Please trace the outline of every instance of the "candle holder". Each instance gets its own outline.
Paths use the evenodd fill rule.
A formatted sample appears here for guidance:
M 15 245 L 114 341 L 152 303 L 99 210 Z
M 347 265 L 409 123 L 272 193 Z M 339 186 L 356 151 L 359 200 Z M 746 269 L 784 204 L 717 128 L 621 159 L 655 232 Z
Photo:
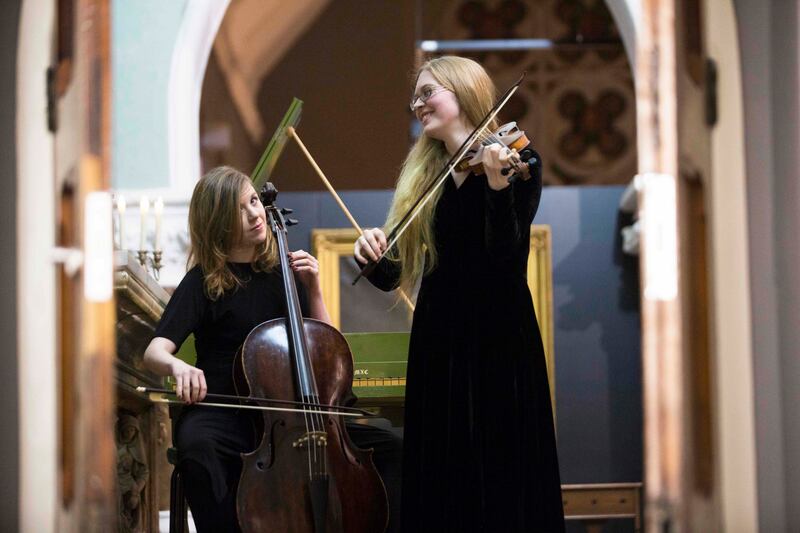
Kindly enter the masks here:
M 162 250 L 153 250 L 153 260 L 152 265 L 153 269 L 153 273 L 156 280 L 159 280 L 160 274 L 160 270 L 163 266 L 161 261 L 162 257 Z
M 163 266 L 162 260 L 163 254 L 163 250 L 138 250 L 136 253 L 139 264 L 147 271 L 151 272 L 153 276 L 158 281 L 160 277 L 160 271 Z

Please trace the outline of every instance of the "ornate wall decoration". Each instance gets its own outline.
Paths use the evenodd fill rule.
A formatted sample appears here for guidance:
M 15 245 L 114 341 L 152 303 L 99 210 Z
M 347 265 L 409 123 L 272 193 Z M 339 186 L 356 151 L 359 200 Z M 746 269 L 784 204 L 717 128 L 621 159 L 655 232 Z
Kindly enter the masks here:
M 505 38 L 546 39 L 555 43 L 553 48 L 484 54 L 449 52 L 474 58 L 487 69 L 501 91 L 511 85 L 524 69 L 527 73 L 524 83 L 500 115 L 501 122 L 515 120 L 527 133 L 542 156 L 545 167 L 544 180 L 549 185 L 596 185 L 628 183 L 637 171 L 636 148 L 635 94 L 631 70 L 616 28 L 603 0 L 531 0 L 524 2 L 511 2 L 504 0 L 429 0 L 422 4 L 422 39 L 448 39 Z M 501 14 L 513 12 L 518 20 L 503 19 Z M 477 21 L 481 14 L 485 20 Z
M 525 17 L 527 9 L 526 4 L 518 0 L 504 0 L 493 5 L 485 1 L 472 0 L 462 3 L 459 7 L 457 13 L 459 23 L 468 31 L 468 39 L 513 39 L 520 38 L 516 28 Z M 519 63 L 525 57 L 525 52 L 511 51 L 502 53 L 492 52 L 476 54 L 476 59 L 482 62 L 491 54 L 495 53 L 500 61 L 510 65 Z
M 582 157 L 593 144 L 606 159 L 614 159 L 624 152 L 627 145 L 627 139 L 616 127 L 615 121 L 623 113 L 625 106 L 625 100 L 619 93 L 612 90 L 605 90 L 600 93 L 595 101 L 587 101 L 584 95 L 576 91 L 567 91 L 561 97 L 558 103 L 558 109 L 562 117 L 568 119 L 571 124 L 571 129 L 562 135 L 558 141 L 559 151 L 567 157 Z
M 631 80 L 622 69 L 608 68 L 556 68 L 540 96 L 546 115 L 539 140 L 548 157 L 544 159 L 550 183 L 571 184 L 621 184 L 629 182 L 636 172 L 635 116 L 635 96 Z M 586 62 L 598 63 L 602 59 L 586 57 Z
M 555 52 L 563 61 L 572 63 L 578 61 L 587 53 L 595 53 L 599 59 L 611 63 L 624 53 L 616 26 L 603 0 L 558 0 L 553 7 L 553 13 L 564 28 L 555 39 L 558 43 L 574 43 L 591 45 L 606 44 L 620 46 L 579 47 L 560 49 Z

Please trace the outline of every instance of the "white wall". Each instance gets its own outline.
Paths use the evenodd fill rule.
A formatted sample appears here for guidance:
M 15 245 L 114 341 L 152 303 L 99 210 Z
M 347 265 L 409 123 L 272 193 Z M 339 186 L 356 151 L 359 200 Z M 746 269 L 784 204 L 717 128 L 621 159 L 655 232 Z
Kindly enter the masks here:
M 703 16 L 708 56 L 715 61 L 718 72 L 718 121 L 711 134 L 712 174 L 709 181 L 710 203 L 709 229 L 711 233 L 713 318 L 714 407 L 717 450 L 715 469 L 719 474 L 717 481 L 720 491 L 722 522 L 726 531 L 757 531 L 758 522 L 754 397 L 752 362 L 752 322 L 749 284 L 750 276 L 747 228 L 747 204 L 744 160 L 744 124 L 741 79 L 741 68 L 735 16 L 732 1 L 706 2 Z
M 141 196 L 146 195 L 151 203 L 159 196 L 165 200 L 163 220 L 161 284 L 174 287 L 184 275 L 188 233 L 186 227 L 189 199 L 200 174 L 199 116 L 201 91 L 207 62 L 215 36 L 230 0 L 174 0 L 166 4 L 160 0 L 145 0 L 135 2 L 112 2 L 112 58 L 113 80 L 112 135 L 112 186 L 127 202 L 123 248 L 134 251 L 140 248 L 141 225 L 138 206 Z M 145 249 L 152 250 L 154 246 L 154 222 L 152 205 L 146 223 Z
M 20 19 L 17 80 L 17 232 L 18 362 L 20 434 L 19 470 L 20 531 L 47 533 L 56 529 L 58 479 L 56 394 L 58 389 L 56 371 L 55 270 L 50 256 L 55 242 L 53 140 L 46 128 L 45 72 L 50 63 L 55 3 L 48 0 L 24 0 Z
M 734 0 L 740 37 L 746 132 L 746 161 L 750 247 L 752 318 L 756 414 L 756 438 L 758 469 L 758 497 L 760 509 L 760 527 L 762 531 L 800 531 L 800 434 L 800 329 L 797 324 L 800 313 L 800 223 L 797 207 L 800 203 L 798 187 L 798 117 L 798 4 L 797 0 L 764 1 Z
M 797 0 L 780 0 L 772 3 L 771 62 L 772 99 L 773 177 L 773 197 L 775 248 L 775 285 L 777 297 L 777 307 L 782 400 L 785 491 L 787 530 L 800 531 L 800 424 L 800 238 L 800 97 L 798 20 L 800 9 Z
M 137 0 L 136 2 L 112 1 L 111 7 L 112 121 L 112 186 L 116 189 L 145 189 L 168 188 L 170 180 L 168 144 L 168 96 L 173 52 L 179 27 L 184 16 L 187 0 Z
M 620 33 L 632 71 L 636 73 L 636 32 L 641 20 L 641 9 L 640 0 L 605 0 L 608 8 Z

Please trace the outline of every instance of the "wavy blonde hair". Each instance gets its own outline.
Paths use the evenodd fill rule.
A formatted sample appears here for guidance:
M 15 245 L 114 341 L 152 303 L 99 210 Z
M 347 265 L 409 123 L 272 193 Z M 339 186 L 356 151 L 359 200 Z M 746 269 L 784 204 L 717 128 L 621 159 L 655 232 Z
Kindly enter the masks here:
M 473 60 L 455 56 L 443 56 L 426 61 L 413 75 L 414 86 L 422 73 L 427 71 L 444 87 L 454 93 L 458 102 L 461 115 L 473 127 L 480 123 L 493 107 L 496 97 L 496 88 L 483 67 Z M 385 226 L 389 231 L 393 229 L 435 178 L 450 158 L 443 141 L 427 137 L 423 134 L 419 136 L 402 165 L 395 192 Z M 412 289 L 417 279 L 434 268 L 437 262 L 437 257 L 433 227 L 435 209 L 444 188 L 440 187 L 435 194 L 401 236 L 387 257 L 401 265 L 400 287 L 408 292 Z M 492 131 L 497 127 L 496 119 L 488 126 Z
M 200 179 L 194 188 L 189 209 L 189 228 L 191 244 L 187 261 L 187 269 L 200 264 L 204 277 L 204 287 L 207 295 L 211 300 L 216 300 L 229 290 L 242 285 L 243 281 L 236 276 L 228 265 L 230 251 L 243 234 L 240 210 L 240 199 L 244 186 L 251 181 L 249 177 L 232 167 L 222 166 L 211 170 Z M 267 230 L 267 237 L 264 242 L 258 246 L 255 257 L 251 264 L 255 271 L 269 271 L 278 264 L 278 253 L 276 244 L 271 232 Z

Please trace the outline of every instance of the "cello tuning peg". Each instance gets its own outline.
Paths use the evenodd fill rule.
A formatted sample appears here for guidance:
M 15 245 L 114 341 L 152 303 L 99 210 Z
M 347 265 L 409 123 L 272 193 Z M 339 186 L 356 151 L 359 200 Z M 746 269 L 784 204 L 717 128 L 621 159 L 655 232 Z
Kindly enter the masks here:
M 281 208 L 281 214 L 286 215 L 293 213 L 293 209 L 287 208 Z
M 291 218 L 287 218 L 285 221 L 286 226 L 293 226 L 299 224 L 299 220 Z

